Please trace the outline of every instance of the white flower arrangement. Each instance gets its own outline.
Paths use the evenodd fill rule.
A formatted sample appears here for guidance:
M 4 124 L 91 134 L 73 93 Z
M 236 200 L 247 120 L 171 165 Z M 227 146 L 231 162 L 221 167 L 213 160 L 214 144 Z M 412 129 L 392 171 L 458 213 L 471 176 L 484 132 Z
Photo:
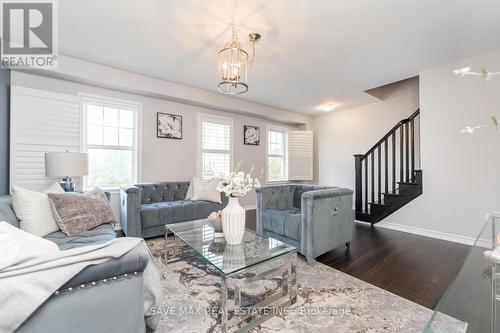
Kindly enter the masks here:
M 222 218 L 223 212 L 220 210 L 216 212 L 215 211 L 211 213 L 208 217 L 208 219 L 212 221 L 221 220 Z
M 255 187 L 261 187 L 260 180 L 252 175 L 254 169 L 253 166 L 249 174 L 239 170 L 240 162 L 237 167 L 235 171 L 231 172 L 227 177 L 219 177 L 220 181 L 217 187 L 217 191 L 225 193 L 226 197 L 240 197 L 245 196 L 249 192 Z

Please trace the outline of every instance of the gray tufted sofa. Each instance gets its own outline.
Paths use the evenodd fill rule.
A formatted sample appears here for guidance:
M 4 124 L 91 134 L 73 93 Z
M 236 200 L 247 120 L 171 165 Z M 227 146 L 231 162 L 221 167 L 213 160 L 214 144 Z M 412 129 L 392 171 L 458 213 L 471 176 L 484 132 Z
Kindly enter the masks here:
M 327 187 L 297 184 L 295 185 L 272 186 L 257 188 L 257 218 L 256 222 L 257 232 L 282 241 L 297 247 L 299 252 L 310 260 L 341 245 L 349 245 L 352 238 L 352 231 L 354 224 L 353 201 L 353 191 L 345 188 Z
M 132 185 L 122 186 L 121 191 L 121 222 L 124 233 L 128 236 L 146 238 L 159 236 L 165 234 L 165 224 L 175 223 L 205 218 L 212 212 L 220 210 L 227 204 L 227 198 L 221 193 L 222 205 L 214 202 L 185 200 L 187 191 L 189 186 L 189 182 L 185 182 L 168 182 L 146 183 Z
M 89 266 L 76 275 L 61 288 L 57 295 L 52 296 L 27 319 L 16 332 L 21 333 L 42 332 L 63 333 L 70 332 L 75 333 L 98 332 L 123 332 L 138 333 L 146 331 L 144 316 L 143 287 L 143 272 L 149 259 L 148 249 L 144 246 L 135 248 L 120 258 L 116 259 L 111 259 L 101 264 Z M 49 234 L 45 238 L 57 244 L 61 250 L 65 250 L 102 243 L 117 238 L 112 224 L 105 224 L 73 236 L 67 236 L 60 231 Z M 12 208 L 11 196 L 0 196 L 0 221 L 5 221 L 18 228 L 20 223 Z

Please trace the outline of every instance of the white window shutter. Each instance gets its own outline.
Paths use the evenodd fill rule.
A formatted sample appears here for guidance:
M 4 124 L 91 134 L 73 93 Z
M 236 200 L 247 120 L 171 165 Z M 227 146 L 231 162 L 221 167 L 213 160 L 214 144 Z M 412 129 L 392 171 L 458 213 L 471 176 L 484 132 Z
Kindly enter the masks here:
M 198 144 L 199 162 L 199 174 L 202 179 L 208 180 L 223 174 L 226 176 L 230 173 L 232 164 L 232 120 L 230 119 L 203 115 L 199 115 L 199 126 L 200 128 Z
M 313 131 L 304 131 L 290 130 L 288 133 L 288 179 L 294 181 L 299 181 L 313 180 Z
M 10 155 L 10 185 L 16 185 L 33 190 L 42 191 L 48 188 L 56 179 L 45 177 L 45 152 L 63 152 L 67 150 L 74 152 L 80 151 L 80 107 L 79 98 L 75 96 L 34 89 L 16 86 L 11 88 L 11 126 Z

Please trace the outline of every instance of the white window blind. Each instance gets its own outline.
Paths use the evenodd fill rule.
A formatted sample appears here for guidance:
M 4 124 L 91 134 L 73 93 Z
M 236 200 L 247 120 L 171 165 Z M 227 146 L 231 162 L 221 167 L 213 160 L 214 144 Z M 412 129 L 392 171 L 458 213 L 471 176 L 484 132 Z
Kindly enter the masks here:
M 83 128 L 84 138 L 83 150 L 89 154 L 89 175 L 85 177 L 85 187 L 97 186 L 110 189 L 117 188 L 121 185 L 137 182 L 138 157 L 138 120 L 139 104 L 131 102 L 130 103 L 103 98 L 85 97 L 83 101 L 83 116 L 84 124 Z
M 289 180 L 313 180 L 313 131 L 304 131 L 290 130 L 288 133 L 288 176 Z
M 288 141 L 287 136 L 287 131 L 283 130 L 273 129 L 269 129 L 268 132 L 267 143 L 268 141 L 267 155 L 268 181 L 286 181 L 288 173 L 287 144 Z
M 230 174 L 232 160 L 232 120 L 224 118 L 205 116 L 200 116 L 199 121 L 200 129 L 199 138 L 200 170 L 201 179 L 211 179 L 218 176 Z
M 63 152 L 67 150 L 73 152 L 80 152 L 80 99 L 75 96 L 17 86 L 13 86 L 11 90 L 11 111 L 10 170 L 10 185 L 18 185 L 25 188 L 37 191 L 44 191 L 57 179 L 45 177 L 45 164 L 44 153 L 49 152 Z

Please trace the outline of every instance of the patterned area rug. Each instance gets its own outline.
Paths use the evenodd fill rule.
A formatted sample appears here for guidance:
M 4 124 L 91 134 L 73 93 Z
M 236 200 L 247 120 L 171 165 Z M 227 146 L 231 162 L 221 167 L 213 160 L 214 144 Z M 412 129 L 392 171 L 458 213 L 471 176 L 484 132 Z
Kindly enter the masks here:
M 309 265 L 299 256 L 297 279 L 298 285 L 298 300 L 286 313 L 273 317 L 256 328 L 251 332 L 407 332 L 421 332 L 432 314 L 431 310 L 322 264 Z M 220 318 L 218 308 L 220 304 L 220 277 L 215 269 L 195 256 L 165 265 L 165 241 L 162 237 L 147 241 L 163 280 L 164 296 L 162 306 L 154 311 L 162 318 L 157 332 L 220 332 Z M 263 283 L 259 292 L 264 293 L 277 286 L 272 283 Z

